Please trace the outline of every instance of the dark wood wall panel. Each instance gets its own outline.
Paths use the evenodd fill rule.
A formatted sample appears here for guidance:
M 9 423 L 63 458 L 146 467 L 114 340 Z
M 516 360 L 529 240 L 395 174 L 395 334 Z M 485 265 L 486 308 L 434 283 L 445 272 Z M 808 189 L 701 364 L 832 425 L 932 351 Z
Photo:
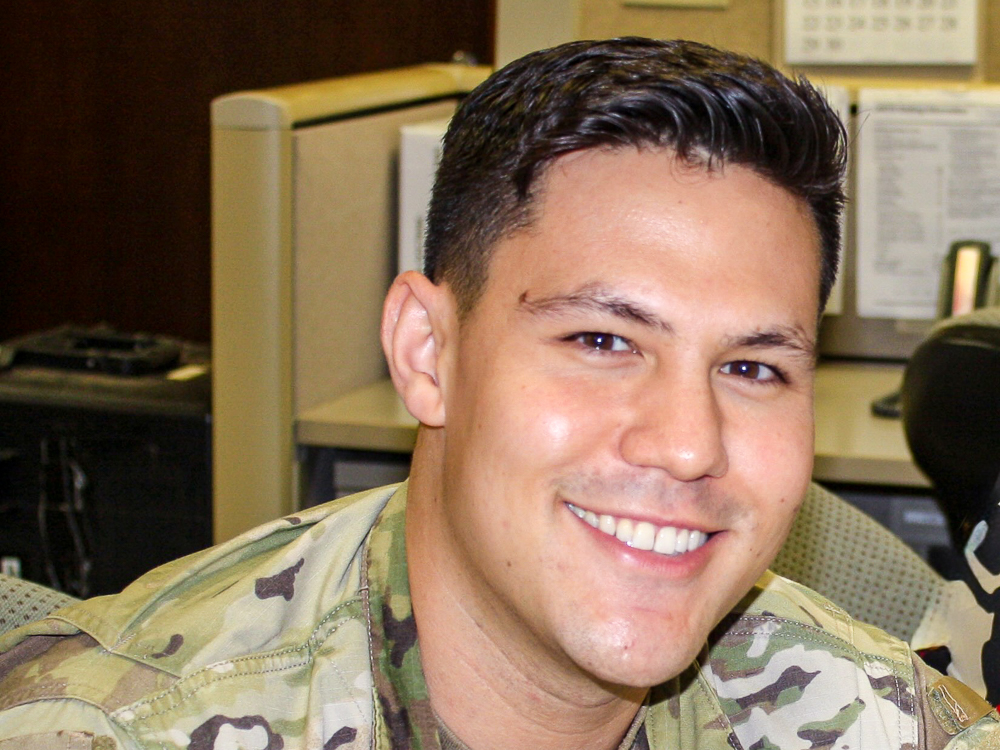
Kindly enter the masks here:
M 0 340 L 68 322 L 87 324 L 105 322 L 119 329 L 168 334 L 196 341 L 210 340 L 209 102 L 222 93 L 447 59 L 458 50 L 470 52 L 481 62 L 492 62 L 493 0 L 367 0 L 360 2 L 301 0 L 177 0 L 167 3 L 116 0 L 99 3 L 8 3 L 0 16 L 0 80 L 4 124 L 0 132 Z

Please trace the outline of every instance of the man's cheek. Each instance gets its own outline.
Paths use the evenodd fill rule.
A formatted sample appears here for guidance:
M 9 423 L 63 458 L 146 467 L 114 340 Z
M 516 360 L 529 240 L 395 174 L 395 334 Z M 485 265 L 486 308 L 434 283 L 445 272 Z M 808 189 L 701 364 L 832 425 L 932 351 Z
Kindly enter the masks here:
M 503 438 L 509 443 L 508 449 L 514 452 L 536 455 L 539 451 L 550 454 L 562 452 L 594 430 L 594 426 L 601 421 L 597 402 L 581 393 L 581 389 L 562 385 L 559 381 L 553 382 L 541 382 L 521 383 L 512 397 L 517 399 L 502 405 L 496 418 L 508 427 Z

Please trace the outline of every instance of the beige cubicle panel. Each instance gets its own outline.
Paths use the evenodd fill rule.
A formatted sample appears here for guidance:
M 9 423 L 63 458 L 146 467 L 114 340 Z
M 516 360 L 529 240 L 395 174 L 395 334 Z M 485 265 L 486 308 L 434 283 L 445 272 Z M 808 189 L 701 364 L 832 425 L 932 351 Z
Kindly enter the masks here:
M 382 297 L 394 273 L 396 168 L 400 124 L 450 115 L 458 99 L 486 76 L 488 69 L 443 63 L 223 96 L 212 103 L 212 243 L 214 535 L 217 542 L 296 509 L 298 488 L 294 426 L 295 414 L 385 375 L 377 334 Z

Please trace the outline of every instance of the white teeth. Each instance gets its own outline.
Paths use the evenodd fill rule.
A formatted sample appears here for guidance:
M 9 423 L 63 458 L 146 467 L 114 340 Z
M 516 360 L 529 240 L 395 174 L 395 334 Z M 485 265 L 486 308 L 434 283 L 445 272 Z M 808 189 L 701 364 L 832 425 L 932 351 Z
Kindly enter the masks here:
M 661 528 L 657 533 L 654 545 L 654 551 L 663 554 L 675 554 L 675 550 L 677 533 L 677 528 L 667 526 Z
M 634 532 L 634 523 L 629 519 L 625 518 L 618 521 L 615 536 L 621 541 L 627 543 L 631 543 Z
M 675 545 L 675 552 L 679 554 L 687 551 L 689 546 L 690 532 L 685 529 L 679 529 L 677 535 Z
M 635 528 L 630 545 L 637 549 L 644 550 L 649 550 L 653 549 L 654 540 L 656 532 L 656 528 L 651 523 L 645 522 L 641 522 L 635 525 Z
M 658 527 L 648 522 L 615 517 L 607 514 L 598 515 L 592 511 L 588 511 L 567 502 L 567 507 L 577 516 L 591 526 L 610 536 L 613 536 L 631 547 L 641 550 L 649 550 L 666 555 L 675 555 L 694 551 L 706 543 L 708 537 L 705 532 L 668 526 Z

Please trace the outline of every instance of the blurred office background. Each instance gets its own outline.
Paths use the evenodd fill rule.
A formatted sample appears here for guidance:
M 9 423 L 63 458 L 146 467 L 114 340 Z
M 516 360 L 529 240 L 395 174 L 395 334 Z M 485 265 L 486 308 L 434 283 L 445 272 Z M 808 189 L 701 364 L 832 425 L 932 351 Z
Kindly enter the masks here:
M 0 341 L 69 322 L 87 324 L 106 323 L 122 331 L 146 331 L 208 343 L 210 336 L 210 100 L 225 93 L 448 59 L 461 50 L 486 63 L 492 62 L 493 0 L 370 0 L 354 3 L 337 1 L 187 0 L 165 3 L 111 1 L 98 3 L 54 2 L 6 4 L 0 15 L 0 98 L 3 102 L 0 161 Z
M 155 4 L 114 0 L 104 3 L 7 3 L 0 26 L 0 91 L 4 105 L 0 152 L 0 340 L 70 322 L 89 324 L 104 322 L 122 330 L 142 330 L 208 343 L 210 336 L 209 102 L 220 94 L 447 59 L 460 50 L 484 64 L 502 63 L 528 49 L 569 38 L 637 34 L 694 38 L 743 51 L 780 64 L 784 61 L 781 33 L 784 9 L 781 0 L 370 0 L 364 3 L 249 0 Z M 976 62 L 971 66 L 921 67 L 916 76 L 1000 82 L 1000 6 L 980 1 Z M 840 68 L 835 73 L 896 74 L 886 70 Z

